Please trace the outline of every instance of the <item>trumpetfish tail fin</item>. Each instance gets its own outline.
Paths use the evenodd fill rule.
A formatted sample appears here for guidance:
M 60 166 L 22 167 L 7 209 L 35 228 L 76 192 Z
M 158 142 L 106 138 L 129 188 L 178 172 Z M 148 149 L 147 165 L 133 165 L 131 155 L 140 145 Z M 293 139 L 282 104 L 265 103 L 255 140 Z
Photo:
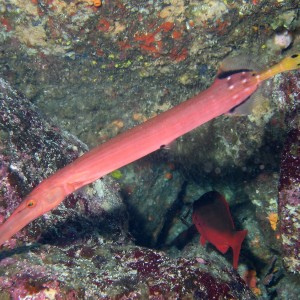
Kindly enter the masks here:
M 272 77 L 277 74 L 284 72 L 293 70 L 298 69 L 300 68 L 300 53 L 296 53 L 283 59 L 277 64 L 257 74 L 259 77 L 261 81 L 263 81 Z

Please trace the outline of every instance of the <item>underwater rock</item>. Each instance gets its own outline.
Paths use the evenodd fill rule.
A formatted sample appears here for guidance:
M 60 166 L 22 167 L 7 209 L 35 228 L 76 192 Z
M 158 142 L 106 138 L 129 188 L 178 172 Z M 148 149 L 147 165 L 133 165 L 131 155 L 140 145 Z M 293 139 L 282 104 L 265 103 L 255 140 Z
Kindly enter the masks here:
M 162 253 L 153 250 L 136 247 L 106 243 L 99 244 L 97 240 L 92 240 L 85 246 L 73 243 L 67 247 L 53 247 L 45 245 L 39 248 L 32 248 L 30 254 L 9 255 L 5 257 L 1 253 L 0 270 L 0 296 L 2 300 L 5 294 L 15 300 L 19 297 L 36 297 L 36 299 L 45 299 L 50 294 L 54 295 L 52 299 L 198 299 L 237 299 L 252 300 L 256 299 L 244 282 L 233 269 L 221 268 L 211 261 L 208 265 L 203 264 L 203 260 L 195 258 L 183 258 L 171 259 Z
M 107 138 L 107 126 L 122 116 L 125 129 L 136 125 L 131 114 L 142 114 L 148 118 L 183 101 L 207 87 L 216 73 L 219 63 L 226 56 L 240 49 L 246 50 L 255 61 L 259 60 L 265 65 L 266 59 L 271 60 L 269 51 L 265 51 L 266 43 L 281 26 L 292 32 L 298 31 L 299 17 L 297 13 L 298 3 L 294 0 L 227 1 L 214 0 L 200 1 L 166 0 L 155 3 L 136 1 L 104 1 L 100 7 L 95 7 L 92 0 L 18 1 L 0 2 L 1 17 L 0 22 L 0 74 L 35 102 L 46 115 L 56 118 L 56 122 L 91 146 L 95 146 Z M 239 138 L 235 135 L 227 135 L 234 140 Z M 114 132 L 109 132 L 111 138 Z
M 291 130 L 288 135 L 286 141 L 282 157 L 281 166 L 279 192 L 279 203 L 280 227 L 284 260 L 285 265 L 288 271 L 295 273 L 300 273 L 300 230 L 299 226 L 300 206 L 300 127 Z
M 153 154 L 123 168 L 122 169 L 123 176 L 119 180 L 121 190 L 129 215 L 129 228 L 130 232 L 134 238 L 137 245 L 143 246 L 160 248 L 165 241 L 169 233 L 168 230 L 177 219 L 180 211 L 183 205 L 182 199 L 178 197 L 181 191 L 184 179 L 172 163 L 168 162 L 163 156 L 161 152 Z
M 300 127 L 299 110 L 300 106 L 299 95 L 300 89 L 299 78 L 295 73 L 284 80 L 282 84 L 284 93 L 283 98 L 290 108 L 288 113 L 285 117 L 285 121 L 289 128 L 289 131 L 286 138 L 282 154 L 280 168 L 280 175 L 278 191 L 279 192 L 278 201 L 280 228 L 283 256 L 283 260 L 288 272 L 297 273 L 299 274 L 300 268 L 300 229 L 299 225 L 300 207 Z

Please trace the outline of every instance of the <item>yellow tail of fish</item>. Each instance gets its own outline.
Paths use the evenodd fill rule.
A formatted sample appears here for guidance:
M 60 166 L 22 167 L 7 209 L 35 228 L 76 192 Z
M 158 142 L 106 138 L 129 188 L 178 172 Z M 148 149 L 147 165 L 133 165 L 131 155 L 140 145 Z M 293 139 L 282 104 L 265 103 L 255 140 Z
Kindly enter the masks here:
M 298 55 L 298 53 L 287 57 L 282 60 L 277 64 L 266 70 L 258 73 L 257 75 L 258 75 L 260 80 L 263 81 L 270 78 L 279 73 L 281 73 L 287 71 L 294 70 L 300 68 L 300 52 Z

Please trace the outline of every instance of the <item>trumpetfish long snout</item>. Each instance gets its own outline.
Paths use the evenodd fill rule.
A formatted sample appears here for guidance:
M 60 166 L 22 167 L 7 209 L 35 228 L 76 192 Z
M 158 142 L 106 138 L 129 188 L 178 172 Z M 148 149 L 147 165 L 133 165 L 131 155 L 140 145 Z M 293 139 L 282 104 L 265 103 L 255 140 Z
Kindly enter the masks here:
M 58 171 L 40 183 L 23 201 L 11 215 L 0 227 L 0 246 L 29 223 L 40 216 L 56 207 L 63 201 L 65 197 L 82 187 L 109 173 L 153 152 L 170 143 L 180 136 L 209 121 L 229 111 L 244 102 L 254 92 L 262 82 L 279 73 L 300 68 L 300 53 L 285 58 L 277 64 L 270 68 L 258 73 L 248 70 L 244 70 L 233 72 L 227 72 L 219 74 L 211 86 L 190 99 L 155 117 L 129 130 L 118 135 L 107 142 L 93 149 Z

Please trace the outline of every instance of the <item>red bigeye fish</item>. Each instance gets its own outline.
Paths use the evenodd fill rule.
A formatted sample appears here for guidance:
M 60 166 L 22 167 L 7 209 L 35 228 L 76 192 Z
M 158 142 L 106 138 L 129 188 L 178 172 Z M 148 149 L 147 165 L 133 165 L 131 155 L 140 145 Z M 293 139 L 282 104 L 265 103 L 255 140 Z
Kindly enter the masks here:
M 118 135 L 107 142 L 91 150 L 40 183 L 23 201 L 5 222 L 0 227 L 0 246 L 3 243 L 29 223 L 40 216 L 58 206 L 69 194 L 107 174 L 155 151 L 164 146 L 169 144 L 180 136 L 209 121 L 231 110 L 242 103 L 257 89 L 261 82 L 281 72 L 300 68 L 300 55 L 296 54 L 286 58 L 271 68 L 259 73 L 248 70 L 232 72 L 220 73 L 211 86 L 206 90 L 201 92 L 192 98 L 155 117 L 125 132 Z
M 219 193 L 214 190 L 203 195 L 193 203 L 193 211 L 192 218 L 193 222 L 200 234 L 200 241 L 201 245 L 205 245 L 207 241 L 214 245 L 218 250 L 224 254 L 228 251 L 229 247 L 231 247 L 233 252 L 233 268 L 238 269 L 238 261 L 242 242 L 247 234 L 247 230 L 240 231 L 236 231 L 234 225 L 226 199 Z

